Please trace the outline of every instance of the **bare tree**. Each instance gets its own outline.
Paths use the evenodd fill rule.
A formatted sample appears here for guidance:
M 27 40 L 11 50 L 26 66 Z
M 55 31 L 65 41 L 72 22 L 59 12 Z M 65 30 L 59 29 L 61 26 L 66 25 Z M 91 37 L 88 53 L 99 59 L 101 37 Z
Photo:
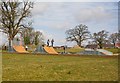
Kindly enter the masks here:
M 80 45 L 81 47 L 82 42 L 88 39 L 90 39 L 90 35 L 91 37 L 89 30 L 88 32 L 88 27 L 85 25 L 79 24 L 81 25 L 79 25 L 72 29 L 67 30 L 66 32 L 67 36 L 66 40 L 69 41 L 75 41 L 79 47 Z
M 115 46 L 115 44 L 118 40 L 118 33 L 115 33 L 111 34 L 109 38 L 110 42 L 114 44 L 114 48 Z
M 118 42 L 120 42 L 120 30 L 118 30 Z
M 1 19 L 0 17 L 0 22 L 2 23 L 2 27 L 0 27 L 1 30 L 8 35 L 9 42 L 9 46 L 10 50 L 11 48 L 12 41 L 17 33 L 22 29 L 28 27 L 29 24 L 30 23 L 26 22 L 27 18 L 29 18 L 30 15 L 31 17 L 31 10 L 33 7 L 33 3 L 28 1 L 21 2 L 17 2 L 19 1 L 17 0 L 14 2 L 11 1 L 13 0 L 7 0 L 9 1 L 1 2 L 0 6 L 1 16 L 0 14 Z M 28 25 L 26 25 L 27 23 Z
M 105 44 L 108 39 L 107 40 L 108 36 L 108 32 L 104 30 L 101 31 L 97 33 L 94 33 L 93 36 L 94 43 L 95 42 L 98 44 L 99 48 L 103 48 L 103 44 Z

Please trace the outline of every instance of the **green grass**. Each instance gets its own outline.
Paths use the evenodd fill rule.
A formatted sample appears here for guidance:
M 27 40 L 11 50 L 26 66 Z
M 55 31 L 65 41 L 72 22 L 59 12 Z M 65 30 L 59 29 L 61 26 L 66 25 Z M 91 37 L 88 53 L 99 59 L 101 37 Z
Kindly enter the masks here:
M 9 52 L 6 50 L 1 50 L 0 52 Z
M 73 54 L 84 50 L 84 48 L 68 48 L 67 47 L 66 52 L 73 53 Z M 58 52 L 64 52 L 64 50 L 62 49 L 54 49 Z
M 104 48 L 107 50 L 114 53 L 114 54 L 119 53 L 120 49 L 116 48 Z
M 117 80 L 118 78 L 118 61 L 117 56 L 112 57 L 98 56 L 67 56 L 55 55 L 57 56 L 49 55 L 35 55 L 29 54 L 31 55 L 25 54 L 10 54 L 4 53 L 3 56 L 3 60 L 2 64 L 3 70 L 3 78 L 2 76 L 3 81 L 36 81 L 34 80 L 41 81 L 79 81 L 110 81 Z
M 2 65 L 1 67 L 2 63 L 2 54 L 0 49 L 0 83 L 2 82 Z

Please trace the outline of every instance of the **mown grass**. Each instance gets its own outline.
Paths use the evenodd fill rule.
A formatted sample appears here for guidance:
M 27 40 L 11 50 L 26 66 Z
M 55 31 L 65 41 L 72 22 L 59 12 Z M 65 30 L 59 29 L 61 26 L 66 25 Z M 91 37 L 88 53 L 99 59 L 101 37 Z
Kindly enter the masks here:
M 54 55 L 40 55 L 16 54 L 10 54 L 4 53 L 3 56 L 3 60 L 2 64 L 3 70 L 3 78 L 2 76 L 3 81 L 41 81 L 111 81 L 118 80 L 118 61 L 117 56 L 112 57 L 98 56 L 70 56 Z
M 116 48 L 106 48 L 104 49 L 114 53 L 115 54 L 119 53 L 120 49 Z
M 73 54 L 84 50 L 84 48 L 67 48 L 65 51 L 67 52 L 72 53 L 73 53 Z M 64 51 L 63 49 L 54 49 L 58 52 L 64 52 Z
M 0 83 L 2 82 L 2 54 L 0 49 Z

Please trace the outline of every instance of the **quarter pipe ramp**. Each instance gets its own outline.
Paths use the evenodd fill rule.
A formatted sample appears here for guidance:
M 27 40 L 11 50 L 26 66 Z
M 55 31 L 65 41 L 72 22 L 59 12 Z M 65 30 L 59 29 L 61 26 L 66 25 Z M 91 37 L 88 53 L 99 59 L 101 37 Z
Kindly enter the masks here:
M 21 53 L 28 53 L 28 50 L 27 52 L 23 46 L 13 46 L 13 48 L 16 52 Z
M 47 53 L 52 54 L 58 54 L 54 49 L 53 47 L 44 46 L 44 49 Z

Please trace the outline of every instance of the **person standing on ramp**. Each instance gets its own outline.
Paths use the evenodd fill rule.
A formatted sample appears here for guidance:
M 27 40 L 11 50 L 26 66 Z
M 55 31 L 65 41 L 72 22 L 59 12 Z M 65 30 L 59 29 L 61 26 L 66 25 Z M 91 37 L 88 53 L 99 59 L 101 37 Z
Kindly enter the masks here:
M 48 38 L 47 42 L 47 46 L 49 46 L 49 42 L 50 42 Z
M 54 39 L 52 39 L 51 41 L 51 45 L 53 48 Z

